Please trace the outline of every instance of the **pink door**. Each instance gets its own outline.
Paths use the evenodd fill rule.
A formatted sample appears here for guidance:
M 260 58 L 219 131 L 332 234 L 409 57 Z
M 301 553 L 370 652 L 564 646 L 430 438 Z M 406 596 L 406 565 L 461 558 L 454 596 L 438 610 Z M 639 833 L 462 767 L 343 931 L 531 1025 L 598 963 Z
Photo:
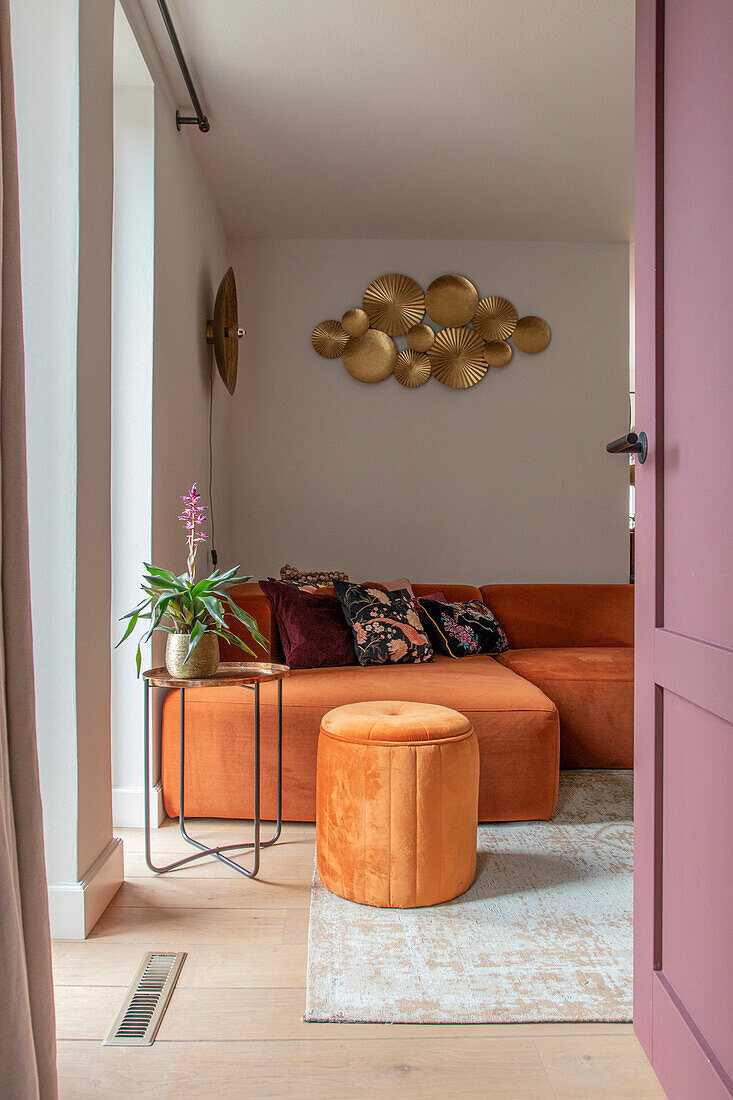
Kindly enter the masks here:
M 733 3 L 729 0 L 637 0 L 637 75 L 636 422 L 649 436 L 649 458 L 637 471 L 637 694 L 636 703 L 635 1028 L 669 1097 L 702 1100 L 733 1096 Z

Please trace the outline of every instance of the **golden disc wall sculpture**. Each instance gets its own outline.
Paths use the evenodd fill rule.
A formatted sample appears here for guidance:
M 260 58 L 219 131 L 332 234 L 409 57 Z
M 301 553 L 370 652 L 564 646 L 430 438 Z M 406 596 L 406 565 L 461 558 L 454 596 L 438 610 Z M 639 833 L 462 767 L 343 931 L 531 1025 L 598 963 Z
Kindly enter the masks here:
M 478 304 L 473 320 L 473 328 L 487 341 L 505 340 L 512 335 L 517 323 L 517 313 L 513 305 L 504 298 L 494 296 L 482 299 Z
M 365 291 L 363 299 L 363 307 L 367 314 L 372 328 L 380 330 L 390 335 L 402 335 L 422 320 L 425 312 L 425 301 L 422 289 L 414 280 L 404 274 L 386 274 L 374 280 Z
M 472 283 L 464 276 L 453 274 L 440 276 L 430 284 L 425 295 L 425 306 L 429 317 L 439 325 L 447 327 L 461 327 L 472 321 L 478 305 L 478 292 Z
M 474 385 L 481 380 L 488 369 L 488 365 L 483 354 L 484 342 L 472 329 L 462 327 L 442 329 L 437 335 L 428 355 L 433 374 L 440 383 L 452 388 L 467 388 Z
M 342 317 L 341 322 L 341 326 L 350 337 L 360 337 L 369 329 L 369 318 L 364 309 L 354 308 L 346 311 Z
M 427 355 L 411 349 L 405 349 L 398 354 L 394 372 L 395 377 L 400 384 L 409 388 L 415 388 L 426 383 L 431 376 L 431 364 Z
M 512 349 L 510 345 L 503 340 L 492 340 L 487 342 L 483 350 L 484 357 L 488 365 L 492 367 L 503 367 L 512 359 Z
M 370 329 L 362 337 L 350 339 L 343 354 L 344 364 L 347 370 L 356 380 L 366 383 L 374 383 L 382 381 L 393 373 L 397 357 L 397 350 L 392 338 L 380 330 Z
M 489 368 L 502 368 L 513 359 L 513 346 L 522 352 L 535 355 L 547 348 L 551 338 L 550 326 L 541 318 L 530 314 L 519 319 L 513 303 L 496 294 L 481 299 L 472 281 L 459 274 L 445 274 L 433 280 L 425 292 L 411 276 L 392 272 L 374 279 L 364 291 L 362 307 L 347 308 L 340 321 L 326 320 L 317 325 L 312 334 L 312 346 L 323 358 L 334 359 L 342 356 L 347 372 L 359 382 L 373 383 L 385 380 L 393 373 L 400 384 L 411 389 L 424 385 L 432 374 L 442 384 L 456 389 L 470 388 L 482 379 Z M 407 345 L 396 345 L 392 337 L 405 338 Z
M 435 332 L 429 325 L 422 323 L 416 325 L 409 329 L 406 335 L 406 340 L 409 347 L 418 352 L 426 352 L 433 344 L 435 337 Z
M 531 354 L 536 354 L 546 349 L 551 339 L 551 334 L 549 326 L 543 319 L 529 314 L 519 320 L 513 334 L 514 343 L 521 351 Z
M 349 336 L 343 329 L 339 322 L 335 320 L 326 320 L 316 326 L 312 334 L 312 344 L 317 353 L 325 358 L 331 359 L 340 357 L 349 341 Z

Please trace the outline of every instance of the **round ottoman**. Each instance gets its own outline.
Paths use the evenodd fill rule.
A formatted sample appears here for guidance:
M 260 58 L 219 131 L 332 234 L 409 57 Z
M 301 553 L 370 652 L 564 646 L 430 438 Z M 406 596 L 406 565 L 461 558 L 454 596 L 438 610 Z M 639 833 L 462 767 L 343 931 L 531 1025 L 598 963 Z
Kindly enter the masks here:
M 382 907 L 417 907 L 448 901 L 469 889 L 475 877 L 478 811 L 479 755 L 476 736 L 469 719 L 452 709 L 432 704 L 391 701 L 375 701 L 344 705 L 329 711 L 322 720 L 318 746 L 316 809 L 317 865 L 321 881 L 329 890 L 351 901 Z

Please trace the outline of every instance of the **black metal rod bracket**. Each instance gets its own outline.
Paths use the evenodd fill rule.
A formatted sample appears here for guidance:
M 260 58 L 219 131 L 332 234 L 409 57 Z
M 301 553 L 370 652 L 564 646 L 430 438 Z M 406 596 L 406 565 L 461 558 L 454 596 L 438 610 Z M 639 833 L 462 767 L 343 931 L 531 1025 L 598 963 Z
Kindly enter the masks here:
M 176 114 L 176 124 L 177 130 L 181 130 L 182 125 L 196 124 L 201 132 L 205 133 L 210 131 L 210 122 L 205 114 L 175 29 L 166 0 L 157 0 L 162 19 L 169 37 L 171 45 L 180 69 L 195 111 L 195 116 L 182 116 L 177 109 Z
M 640 433 L 630 432 L 624 436 L 612 441 L 606 445 L 607 452 L 615 454 L 621 453 L 626 454 L 637 454 L 639 463 L 642 464 L 646 461 L 648 450 L 648 441 L 645 431 Z
M 181 115 L 180 111 L 176 109 L 176 127 L 179 132 L 183 125 L 198 125 L 199 130 L 204 133 L 209 132 L 210 128 L 210 124 L 208 119 L 205 115 L 200 119 L 195 116 L 185 116 Z

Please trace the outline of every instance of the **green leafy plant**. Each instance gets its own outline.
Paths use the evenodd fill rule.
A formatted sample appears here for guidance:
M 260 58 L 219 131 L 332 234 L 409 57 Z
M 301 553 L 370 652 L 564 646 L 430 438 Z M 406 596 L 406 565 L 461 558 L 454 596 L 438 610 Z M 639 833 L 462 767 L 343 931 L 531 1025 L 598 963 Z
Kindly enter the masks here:
M 141 645 L 149 641 L 156 629 L 167 633 L 190 635 L 186 663 L 205 633 L 212 633 L 255 657 L 254 651 L 227 627 L 225 616 L 227 610 L 246 628 L 254 642 L 266 650 L 267 642 L 259 630 L 256 620 L 231 599 L 227 589 L 252 578 L 237 575 L 237 567 L 220 574 L 218 569 L 205 578 L 196 582 L 195 573 L 197 547 L 207 538 L 201 527 L 205 519 L 205 509 L 195 483 L 184 497 L 184 511 L 179 517 L 187 531 L 187 571 L 181 575 L 144 563 L 145 572 L 141 585 L 145 597 L 136 608 L 122 616 L 120 621 L 129 620 L 117 647 L 125 641 L 142 621 L 151 624 L 137 645 L 136 662 L 138 677 L 141 669 Z

